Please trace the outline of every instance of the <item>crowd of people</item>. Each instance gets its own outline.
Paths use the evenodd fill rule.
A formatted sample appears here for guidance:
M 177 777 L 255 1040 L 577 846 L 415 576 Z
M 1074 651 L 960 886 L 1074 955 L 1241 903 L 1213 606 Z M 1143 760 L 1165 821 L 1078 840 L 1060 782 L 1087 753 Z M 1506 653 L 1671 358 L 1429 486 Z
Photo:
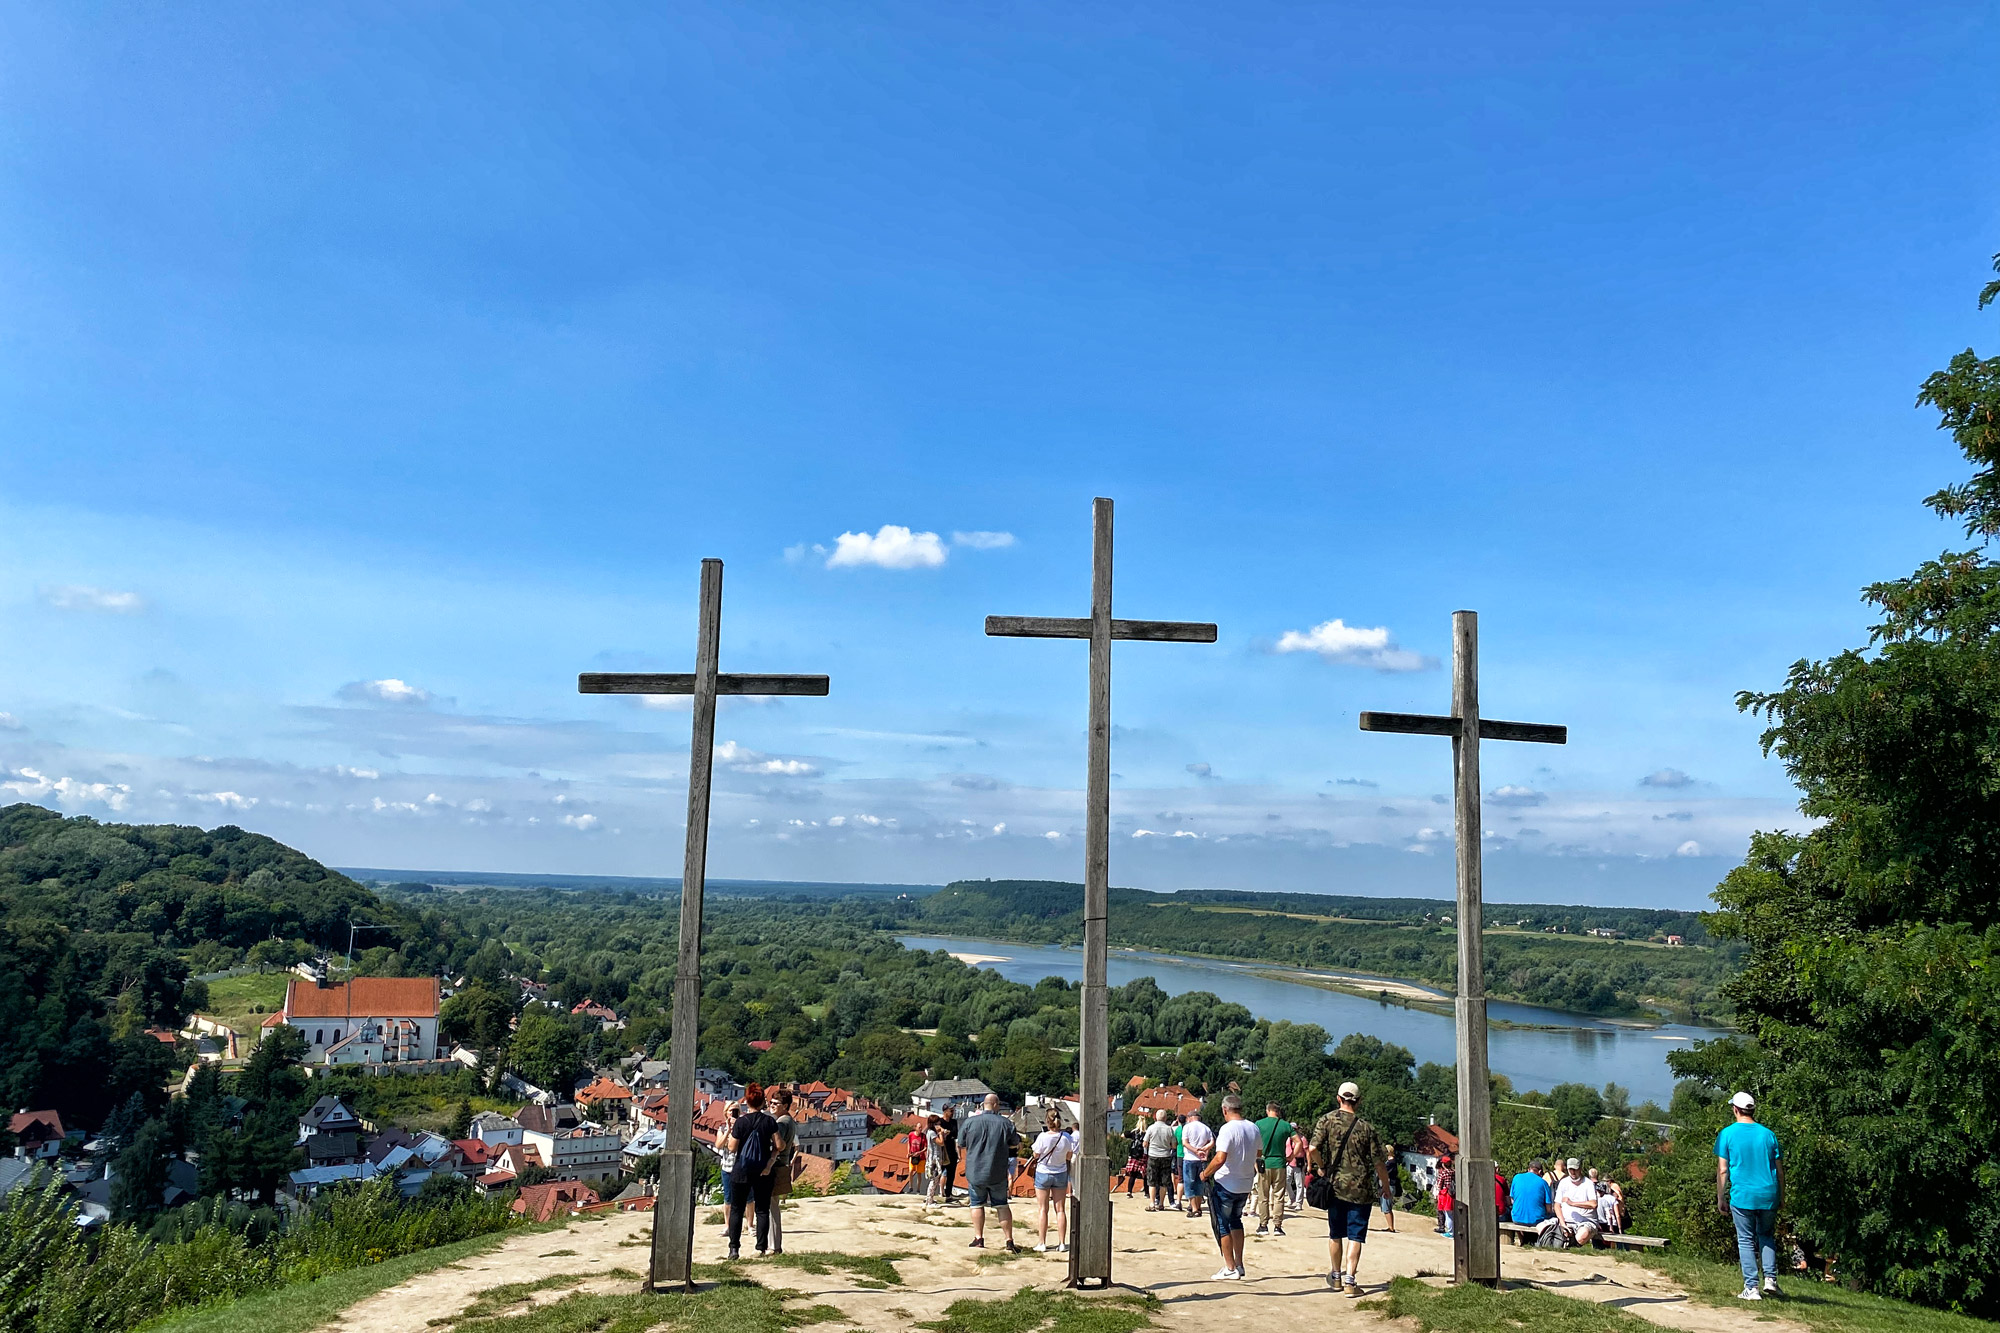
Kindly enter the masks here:
M 1216 1281 L 1244 1279 L 1247 1218 L 1256 1217 L 1256 1234 L 1283 1236 L 1286 1216 L 1324 1210 L 1329 1220 L 1329 1286 L 1359 1296 L 1359 1264 L 1376 1207 L 1394 1231 L 1395 1153 L 1359 1113 L 1360 1088 L 1349 1081 L 1339 1086 L 1337 1106 L 1306 1132 L 1273 1103 L 1253 1122 L 1235 1093 L 1222 1099 L 1222 1127 L 1213 1129 L 1197 1114 L 1155 1110 L 1151 1122 L 1129 1135 L 1129 1154 L 1112 1192 L 1144 1190 L 1148 1212 L 1171 1211 L 1209 1220 L 1222 1263 Z M 1024 1156 L 1022 1134 L 990 1093 L 979 1111 L 961 1123 L 949 1106 L 911 1129 L 905 1139 L 913 1176 L 922 1175 L 926 1199 L 950 1207 L 961 1162 L 972 1223 L 971 1249 L 985 1249 L 987 1212 L 994 1212 L 1006 1250 L 1017 1253 L 1010 1194 L 1017 1172 L 1031 1171 L 1037 1208 L 1035 1252 L 1066 1252 L 1077 1136 L 1051 1108 Z M 751 1084 L 720 1143 L 729 1259 L 737 1259 L 745 1213 L 754 1211 L 756 1253 L 782 1253 L 782 1219 L 773 1204 L 775 1183 L 788 1180 L 798 1141 L 787 1090 L 765 1091 Z M 1509 1181 L 1496 1166 L 1492 1181 L 1494 1209 L 1531 1243 L 1551 1246 L 1596 1245 L 1625 1230 L 1629 1220 L 1623 1186 L 1570 1156 L 1558 1171 L 1538 1157 Z M 1755 1099 L 1741 1091 L 1731 1099 L 1735 1120 L 1717 1138 L 1717 1205 L 1735 1224 L 1747 1301 L 1776 1293 L 1774 1229 L 1784 1180 L 1777 1139 L 1755 1119 Z M 1438 1230 L 1452 1235 L 1463 1188 L 1452 1156 L 1441 1156 L 1436 1177 Z

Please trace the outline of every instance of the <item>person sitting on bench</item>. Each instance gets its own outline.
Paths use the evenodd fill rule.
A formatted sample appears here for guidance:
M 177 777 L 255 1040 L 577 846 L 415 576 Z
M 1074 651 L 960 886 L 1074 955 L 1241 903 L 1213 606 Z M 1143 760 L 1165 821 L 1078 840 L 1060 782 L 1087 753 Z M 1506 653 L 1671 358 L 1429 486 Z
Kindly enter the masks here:
M 1584 1176 L 1579 1158 L 1571 1157 L 1566 1162 L 1567 1176 L 1557 1184 L 1554 1197 L 1558 1216 L 1562 1224 L 1569 1229 L 1578 1245 L 1595 1242 L 1603 1229 L 1597 1215 L 1599 1197 L 1596 1185 Z
M 1528 1169 L 1513 1177 L 1508 1188 L 1511 1201 L 1510 1220 L 1516 1224 L 1533 1227 L 1537 1238 L 1556 1223 L 1553 1207 L 1553 1192 L 1545 1177 L 1546 1165 L 1543 1159 L 1535 1158 Z

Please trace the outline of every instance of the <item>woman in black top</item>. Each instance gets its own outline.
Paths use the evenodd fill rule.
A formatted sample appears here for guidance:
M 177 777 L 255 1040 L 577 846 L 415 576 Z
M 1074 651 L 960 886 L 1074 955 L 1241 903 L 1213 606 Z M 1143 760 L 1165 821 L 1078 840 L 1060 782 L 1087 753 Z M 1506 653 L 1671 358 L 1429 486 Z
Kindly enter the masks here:
M 756 1251 L 760 1256 L 766 1252 L 769 1239 L 774 1168 L 778 1154 L 778 1128 L 775 1119 L 765 1111 L 765 1091 L 755 1082 L 747 1087 L 743 1101 L 748 1109 L 737 1120 L 726 1138 L 726 1147 L 735 1154 L 732 1196 L 728 1205 L 726 1233 L 729 1259 L 737 1260 L 745 1208 L 754 1202 Z
M 937 1125 L 937 1147 L 943 1192 L 943 1202 L 945 1206 L 951 1206 L 954 1181 L 959 1155 L 958 1137 L 959 1127 L 956 1121 L 954 1107 L 948 1103 L 942 1110 L 942 1116 Z

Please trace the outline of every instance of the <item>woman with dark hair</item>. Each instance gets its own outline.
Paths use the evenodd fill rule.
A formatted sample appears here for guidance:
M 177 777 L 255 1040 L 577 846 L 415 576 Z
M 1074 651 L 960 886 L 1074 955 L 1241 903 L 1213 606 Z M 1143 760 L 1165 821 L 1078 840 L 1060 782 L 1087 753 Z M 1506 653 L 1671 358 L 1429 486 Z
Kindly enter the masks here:
M 742 1098 L 746 1109 L 725 1137 L 725 1148 L 734 1155 L 731 1196 L 726 1217 L 728 1259 L 737 1260 L 745 1208 L 754 1203 L 756 1251 L 760 1256 L 766 1253 L 770 1238 L 773 1171 L 779 1158 L 778 1124 L 765 1110 L 765 1091 L 759 1084 L 751 1083 Z

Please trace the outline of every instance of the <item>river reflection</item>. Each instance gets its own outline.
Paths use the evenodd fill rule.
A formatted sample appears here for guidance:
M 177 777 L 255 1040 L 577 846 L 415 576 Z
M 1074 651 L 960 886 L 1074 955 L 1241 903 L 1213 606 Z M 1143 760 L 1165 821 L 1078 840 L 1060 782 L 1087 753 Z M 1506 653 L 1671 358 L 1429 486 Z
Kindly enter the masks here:
M 1610 1081 L 1630 1089 L 1634 1105 L 1647 1100 L 1666 1106 L 1675 1082 L 1666 1064 L 1666 1053 L 1718 1034 L 1708 1030 L 1676 1025 L 1639 1029 L 1522 1004 L 1496 1001 L 1489 1004 L 1490 1019 L 1539 1025 L 1532 1029 L 1494 1027 L 1489 1034 L 1489 1061 L 1493 1072 L 1506 1075 L 1518 1090 L 1545 1089 L 1562 1082 L 1581 1082 L 1598 1088 Z M 1170 995 L 1203 989 L 1247 1008 L 1258 1018 L 1320 1024 L 1337 1040 L 1350 1032 L 1366 1033 L 1410 1049 L 1418 1061 L 1455 1062 L 1453 1022 L 1447 1015 L 1255 974 L 1260 965 L 1235 964 L 1180 955 L 1114 950 L 1107 961 L 1108 979 L 1115 986 L 1149 975 Z M 1081 950 L 949 937 L 900 936 L 906 948 L 985 956 L 981 963 L 1009 979 L 1030 984 L 1048 975 L 1081 981 Z

